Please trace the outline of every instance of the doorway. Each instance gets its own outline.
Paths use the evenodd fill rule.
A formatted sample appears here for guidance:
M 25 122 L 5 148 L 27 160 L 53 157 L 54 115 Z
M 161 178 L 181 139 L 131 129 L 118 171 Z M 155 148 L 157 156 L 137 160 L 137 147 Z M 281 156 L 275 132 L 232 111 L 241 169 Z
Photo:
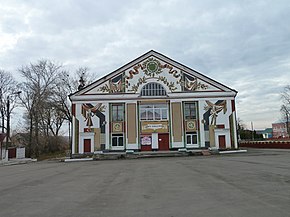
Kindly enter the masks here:
M 84 153 L 92 152 L 91 151 L 91 139 L 84 139 Z
M 158 150 L 166 151 L 169 150 L 169 134 L 158 134 Z
M 225 135 L 220 135 L 218 136 L 219 140 L 219 149 L 226 149 L 226 140 L 225 142 L 226 138 L 225 140 Z

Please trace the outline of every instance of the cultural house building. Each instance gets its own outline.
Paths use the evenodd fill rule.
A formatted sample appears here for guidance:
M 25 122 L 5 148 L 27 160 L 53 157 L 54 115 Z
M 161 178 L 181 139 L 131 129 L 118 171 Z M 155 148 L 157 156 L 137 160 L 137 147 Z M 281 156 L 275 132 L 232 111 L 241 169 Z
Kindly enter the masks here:
M 152 50 L 71 95 L 73 121 L 72 134 L 72 154 L 89 153 L 102 150 L 111 151 L 122 151 L 131 150 L 138 151 L 171 150 L 215 147 L 221 149 L 232 149 L 238 147 L 237 136 L 235 103 L 236 91 L 202 74 L 155 51 Z

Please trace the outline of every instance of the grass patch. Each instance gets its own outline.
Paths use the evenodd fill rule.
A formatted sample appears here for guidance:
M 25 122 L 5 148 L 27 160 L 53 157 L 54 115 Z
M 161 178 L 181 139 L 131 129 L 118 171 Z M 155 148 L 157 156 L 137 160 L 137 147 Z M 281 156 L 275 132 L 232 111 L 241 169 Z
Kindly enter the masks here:
M 41 154 L 37 159 L 38 161 L 49 160 L 54 160 L 66 157 L 66 152 L 64 151 L 60 152 L 48 153 L 45 153 Z

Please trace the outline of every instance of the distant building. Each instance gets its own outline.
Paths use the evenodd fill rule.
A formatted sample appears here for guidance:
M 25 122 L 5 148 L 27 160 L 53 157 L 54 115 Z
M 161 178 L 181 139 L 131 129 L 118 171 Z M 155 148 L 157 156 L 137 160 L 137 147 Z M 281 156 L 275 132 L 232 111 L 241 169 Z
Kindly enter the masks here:
M 278 123 L 272 123 L 273 134 L 273 138 L 288 138 L 289 136 L 287 132 L 287 127 L 285 126 L 287 126 L 285 122 L 280 122 Z M 290 123 L 287 124 L 290 126 Z
M 70 96 L 72 103 L 73 126 L 72 139 L 72 154 L 93 152 L 98 150 L 117 151 L 131 150 L 140 151 L 163 150 L 176 150 L 180 148 L 201 148 L 214 147 L 223 149 L 238 147 L 237 136 L 235 98 L 238 92 L 155 51 L 150 51 L 113 72 L 101 78 L 88 86 L 80 88 L 80 90 Z
M 273 137 L 273 129 L 271 128 L 266 128 L 262 133 L 264 139 L 268 139 Z

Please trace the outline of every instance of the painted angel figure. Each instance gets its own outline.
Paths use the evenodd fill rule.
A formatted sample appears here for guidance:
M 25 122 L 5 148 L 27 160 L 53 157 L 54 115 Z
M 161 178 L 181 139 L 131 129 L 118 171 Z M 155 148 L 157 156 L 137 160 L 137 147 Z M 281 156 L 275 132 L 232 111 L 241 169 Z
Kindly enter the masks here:
M 219 113 L 223 110 L 225 115 L 227 110 L 226 106 L 226 102 L 225 100 L 218 104 L 215 104 L 207 100 L 206 101 L 207 105 L 203 108 L 208 111 L 209 109 L 210 111 L 210 116 L 212 117 L 211 122 L 210 126 L 211 125 L 216 126 L 216 121 L 218 114 Z
M 95 106 L 90 105 L 92 104 L 83 104 L 82 107 L 84 110 L 83 116 L 84 116 L 86 123 L 86 127 L 87 125 L 90 130 L 91 126 L 93 126 L 92 118 L 95 114 L 98 111 L 96 110 L 101 110 L 102 103 L 99 103 Z
M 87 112 L 85 119 L 86 123 L 86 127 L 87 125 L 90 129 L 91 126 L 93 126 L 92 118 L 94 115 L 94 114 L 91 109 L 88 109 Z

